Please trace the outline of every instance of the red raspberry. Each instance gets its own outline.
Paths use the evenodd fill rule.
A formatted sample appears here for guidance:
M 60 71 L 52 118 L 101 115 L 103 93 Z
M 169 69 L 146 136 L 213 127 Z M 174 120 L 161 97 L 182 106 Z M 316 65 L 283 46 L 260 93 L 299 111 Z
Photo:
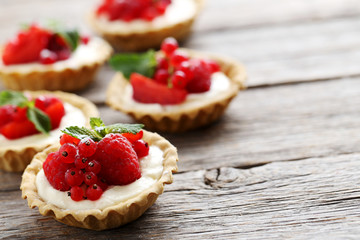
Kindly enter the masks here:
M 59 150 L 61 162 L 62 160 L 65 163 L 74 163 L 76 155 L 77 155 L 77 147 L 72 144 L 67 143 L 63 145 L 62 145 Z
M 211 73 L 219 72 L 220 71 L 220 67 L 218 63 L 216 61 L 208 59 L 204 59 L 203 61 L 206 65 L 207 63 L 208 68 L 209 68 Z
M 122 133 L 122 136 L 126 137 L 130 143 L 133 143 L 138 140 L 142 138 L 143 136 L 143 131 L 139 131 L 137 134 L 127 133 Z
M 175 38 L 171 37 L 167 37 L 169 38 L 164 39 L 161 45 L 161 49 L 164 53 L 166 56 L 170 57 L 175 51 L 178 47 L 178 44 Z
M 84 174 L 83 174 L 82 170 L 75 168 L 70 168 L 72 169 L 68 169 L 65 173 L 65 180 L 68 185 L 72 187 L 75 186 L 80 186 L 83 182 L 84 178 Z
M 60 144 L 63 145 L 66 143 L 74 144 L 76 147 L 80 141 L 80 140 L 67 134 L 63 134 L 60 138 Z
M 142 140 L 138 140 L 133 143 L 133 147 L 139 159 L 148 155 L 149 153 L 149 147 L 148 143 Z
M 94 184 L 90 186 L 89 186 L 87 190 L 86 191 L 86 195 L 88 199 L 94 201 L 99 199 L 103 193 L 103 191 L 100 186 L 96 185 L 98 184 Z
M 46 161 L 43 163 L 43 167 L 45 175 L 50 184 L 56 189 L 62 191 L 68 191 L 71 187 L 66 183 L 65 178 L 65 172 L 69 169 L 74 167 L 74 164 L 70 164 L 64 163 L 60 160 L 60 156 L 59 152 L 53 152 L 55 153 L 50 153 L 47 157 Z
M 211 71 L 208 66 L 204 61 L 198 59 L 194 59 L 190 61 L 190 64 L 192 68 L 194 76 L 190 82 L 187 85 L 186 89 L 191 93 L 198 93 L 205 92 L 209 90 L 211 85 Z
M 79 201 L 83 200 L 84 195 L 84 191 L 81 187 L 77 186 L 75 186 L 71 188 L 70 193 L 71 199 L 74 201 Z
M 92 138 L 89 138 L 81 140 L 79 144 L 78 145 L 79 150 L 79 154 L 84 157 L 89 157 L 95 154 L 97 146 L 96 142 L 91 139 Z
M 133 97 L 136 101 L 144 103 L 158 103 L 163 105 L 170 104 L 177 104 L 181 103 L 186 99 L 187 93 L 185 90 L 172 88 L 168 88 L 166 85 L 160 84 L 146 77 L 136 73 L 133 73 L 130 78 L 130 82 L 133 88 Z
M 97 158 L 100 163 L 102 167 L 101 169 L 100 176 L 105 179 L 108 184 L 113 185 L 125 185 L 135 181 L 136 180 L 141 177 L 141 172 L 139 166 L 138 158 L 131 144 L 125 137 L 120 134 L 109 134 L 105 137 L 98 143 Z

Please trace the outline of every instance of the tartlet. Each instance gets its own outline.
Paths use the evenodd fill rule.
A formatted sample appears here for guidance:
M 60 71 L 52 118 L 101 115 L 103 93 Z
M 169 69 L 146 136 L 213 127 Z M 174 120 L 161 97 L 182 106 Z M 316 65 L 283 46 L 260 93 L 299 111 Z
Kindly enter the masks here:
M 194 22 L 201 10 L 205 0 L 187 0 L 185 1 L 194 4 L 194 10 L 192 14 L 185 18 L 179 20 L 172 20 L 168 23 L 164 23 L 165 19 L 163 16 L 156 18 L 149 23 L 145 23 L 144 27 L 139 28 L 135 26 L 135 29 L 130 29 L 127 23 L 122 21 L 118 24 L 119 21 L 110 21 L 105 18 L 98 18 L 95 12 L 90 13 L 88 18 L 89 22 L 93 29 L 111 44 L 116 49 L 120 51 L 129 51 L 129 52 L 146 50 L 150 48 L 158 48 L 163 40 L 168 37 L 173 37 L 180 41 L 182 41 L 188 37 L 191 32 L 192 26 Z M 169 6 L 170 10 L 166 14 L 171 14 L 171 11 L 175 11 L 185 0 L 173 0 L 173 6 Z M 186 6 L 184 9 L 178 11 L 189 11 Z M 181 16 L 185 14 L 177 14 Z
M 53 145 L 42 152 L 37 154 L 31 163 L 24 172 L 21 185 L 22 197 L 27 200 L 30 208 L 38 207 L 41 214 L 45 216 L 52 216 L 58 221 L 71 226 L 96 230 L 103 230 L 118 227 L 136 219 L 144 213 L 156 200 L 159 195 L 162 194 L 165 184 L 169 184 L 173 182 L 172 172 L 177 172 L 177 167 L 176 163 L 178 159 L 176 148 L 163 138 L 157 134 L 144 131 L 143 139 L 148 142 L 150 146 L 156 146 L 162 150 L 163 154 L 163 169 L 161 175 L 155 183 L 148 188 L 123 202 L 118 203 L 103 209 L 69 210 L 60 208 L 43 200 L 39 195 L 36 183 L 36 179 L 37 175 L 42 168 L 44 162 L 48 154 L 59 149 L 59 145 Z
M 98 70 L 112 54 L 112 47 L 105 41 L 97 37 L 93 37 L 86 40 L 86 44 L 80 44 L 71 54 L 70 58 L 65 60 L 61 60 L 51 63 L 42 64 L 36 61 L 30 61 L 23 63 L 5 64 L 1 58 L 0 60 L 0 79 L 6 88 L 14 90 L 48 90 L 52 91 L 56 90 L 65 91 L 76 91 L 84 88 L 94 80 L 95 75 Z M 0 56 L 5 55 L 5 45 L 0 48 Z
M 51 143 L 41 143 L 31 142 L 23 145 L 13 146 L 0 146 L 0 169 L 11 172 L 22 172 L 31 161 L 35 154 L 42 151 L 46 148 L 51 145 Z M 86 119 L 98 116 L 99 114 L 95 105 L 89 101 L 85 99 L 74 94 L 66 93 L 58 91 L 54 92 L 42 91 L 27 91 L 25 92 L 33 97 L 44 95 L 49 95 L 57 97 L 65 103 L 67 103 L 73 106 L 81 111 Z M 87 124 L 86 120 L 83 124 Z M 56 140 L 52 144 L 57 142 L 57 138 Z M 58 130 L 59 129 L 55 129 L 54 131 Z
M 156 109 L 150 108 L 145 104 L 140 104 L 136 109 L 130 104 L 126 94 L 124 94 L 127 88 L 130 84 L 128 80 L 124 77 L 122 73 L 117 73 L 111 81 L 107 90 L 107 98 L 106 103 L 116 110 L 119 110 L 129 115 L 139 122 L 143 123 L 147 129 L 154 131 L 168 132 L 177 133 L 192 130 L 209 124 L 219 119 L 226 109 L 233 98 L 238 94 L 239 90 L 245 89 L 246 71 L 242 64 L 230 58 L 218 56 L 186 49 L 181 49 L 192 57 L 205 58 L 215 60 L 219 64 L 221 72 L 225 74 L 230 79 L 230 86 L 227 90 L 220 93 L 213 97 L 200 99 L 193 106 L 181 107 L 182 104 L 171 106 L 171 108 L 164 108 Z

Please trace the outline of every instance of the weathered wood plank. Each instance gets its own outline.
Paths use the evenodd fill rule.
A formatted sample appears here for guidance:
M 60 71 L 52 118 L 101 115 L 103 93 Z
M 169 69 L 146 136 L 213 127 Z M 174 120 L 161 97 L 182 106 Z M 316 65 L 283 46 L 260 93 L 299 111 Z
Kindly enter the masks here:
M 8 206 L 0 212 L 0 217 L 7 220 L 0 223 L 0 229 L 2 236 L 12 238 L 24 236 L 31 238 L 52 238 L 59 239 L 67 236 L 83 239 L 93 238 L 100 239 L 116 238 L 133 239 L 141 238 L 172 239 L 211 239 L 215 238 L 228 239 L 277 239 L 281 238 L 302 239 L 325 239 L 329 237 L 353 239 L 360 234 L 360 211 L 358 207 L 360 199 L 360 154 L 346 154 L 345 155 L 299 161 L 272 163 L 264 166 L 248 169 L 221 168 L 207 171 L 205 170 L 176 174 L 173 185 L 167 186 L 165 193 L 158 199 L 157 203 L 138 220 L 121 228 L 99 233 L 70 227 L 56 222 L 50 218 L 41 217 L 36 210 L 28 209 L 24 200 L 20 200 L 20 191 L 15 191 L 0 195 L 1 206 Z

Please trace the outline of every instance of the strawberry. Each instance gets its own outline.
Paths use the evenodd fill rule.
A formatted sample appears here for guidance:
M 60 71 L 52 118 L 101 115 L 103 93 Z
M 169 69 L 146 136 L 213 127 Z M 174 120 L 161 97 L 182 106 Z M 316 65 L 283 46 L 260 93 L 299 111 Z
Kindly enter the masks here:
M 166 105 L 177 104 L 181 103 L 186 100 L 187 92 L 182 89 L 169 88 L 165 85 L 160 84 L 142 75 L 135 73 L 133 73 L 130 78 L 130 82 L 133 88 L 133 97 L 136 101 L 144 103 L 158 103 L 162 105 Z
M 28 120 L 25 120 L 21 122 L 11 122 L 2 127 L 1 132 L 1 134 L 5 137 L 9 139 L 15 139 L 34 134 L 38 132 L 35 127 L 33 123 Z

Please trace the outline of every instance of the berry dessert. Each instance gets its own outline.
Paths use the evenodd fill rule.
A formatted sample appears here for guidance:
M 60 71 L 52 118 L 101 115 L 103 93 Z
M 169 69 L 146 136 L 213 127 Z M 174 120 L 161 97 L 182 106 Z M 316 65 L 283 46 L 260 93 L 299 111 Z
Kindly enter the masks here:
M 128 54 L 116 55 L 110 60 L 110 66 L 122 73 L 117 73 L 109 85 L 107 92 L 107 103 L 113 108 L 129 114 L 137 121 L 144 123 L 147 129 L 168 132 L 181 132 L 207 125 L 217 120 L 223 113 L 232 99 L 237 95 L 239 89 L 243 89 L 246 76 L 243 66 L 235 61 L 224 57 L 217 57 L 185 49 L 179 49 L 176 40 L 172 38 L 168 38 L 163 41 L 160 52 L 149 51 L 141 55 Z
M 75 30 L 67 31 L 60 27 L 45 28 L 36 24 L 33 24 L 18 32 L 16 36 L 5 44 L 0 52 L 0 78 L 5 86 L 10 89 L 17 90 L 54 90 L 73 91 L 81 89 L 85 87 L 93 80 L 96 73 L 100 66 L 110 57 L 112 50 L 110 46 L 103 39 L 81 35 Z
M 163 138 L 157 134 L 141 130 L 142 124 L 115 124 L 106 126 L 100 118 L 90 118 L 91 129 L 74 126 L 65 128 L 59 144 L 51 146 L 42 152 L 37 154 L 24 172 L 21 185 L 22 197 L 27 200 L 30 208 L 38 207 L 41 214 L 45 216 L 52 216 L 57 220 L 69 225 L 96 230 L 103 230 L 120 226 L 136 219 L 144 213 L 156 200 L 163 191 L 164 185 L 172 183 L 172 172 L 178 171 L 176 163 L 178 159 L 176 148 Z
M 57 142 L 61 134 L 60 129 L 75 123 L 79 125 L 85 126 L 89 117 L 98 115 L 96 107 L 89 101 L 72 94 L 60 92 L 45 92 L 47 91 L 28 92 L 2 91 L 0 94 L 0 169 L 7 171 L 14 172 L 23 171 L 30 162 L 34 155 L 51 145 Z
M 163 40 L 167 37 L 173 36 L 178 40 L 184 40 L 190 33 L 192 25 L 200 10 L 203 4 L 203 0 L 125 0 L 121 1 L 113 0 L 103 0 L 100 6 L 90 14 L 89 21 L 93 28 L 109 42 L 112 46 L 118 50 L 127 51 L 139 51 L 146 50 L 150 48 L 158 48 Z

